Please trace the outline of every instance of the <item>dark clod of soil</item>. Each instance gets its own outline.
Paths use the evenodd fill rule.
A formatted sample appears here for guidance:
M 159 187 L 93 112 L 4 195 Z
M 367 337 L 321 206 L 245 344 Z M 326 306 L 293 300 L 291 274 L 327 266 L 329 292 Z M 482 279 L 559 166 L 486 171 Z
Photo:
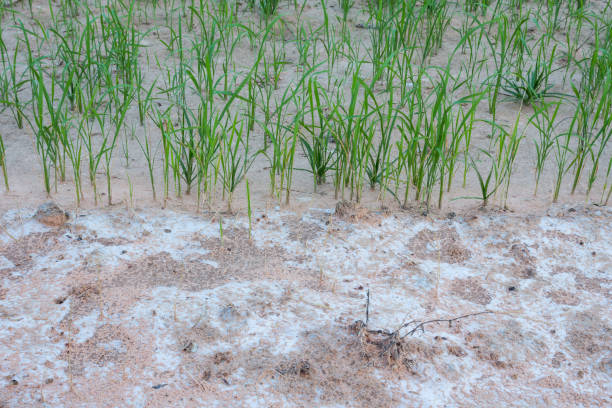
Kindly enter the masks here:
M 59 227 L 63 225 L 67 222 L 69 218 L 69 214 L 65 211 L 60 208 L 56 203 L 52 202 L 48 202 L 41 205 L 38 209 L 35 215 L 35 219 L 39 222 L 45 225 L 52 227 Z
M 371 212 L 366 208 L 359 205 L 353 202 L 347 201 L 339 201 L 336 205 L 334 214 L 337 217 L 346 221 L 352 222 L 363 221 L 371 220 L 372 216 Z
M 306 360 L 300 360 L 300 361 L 289 363 L 284 363 L 280 365 L 275 370 L 282 375 L 290 375 L 302 377 L 309 377 L 311 369 L 310 363 Z
M 229 352 L 218 352 L 214 354 L 213 360 L 215 365 L 218 365 L 222 363 L 227 363 L 231 362 L 232 358 L 232 353 L 228 351 Z

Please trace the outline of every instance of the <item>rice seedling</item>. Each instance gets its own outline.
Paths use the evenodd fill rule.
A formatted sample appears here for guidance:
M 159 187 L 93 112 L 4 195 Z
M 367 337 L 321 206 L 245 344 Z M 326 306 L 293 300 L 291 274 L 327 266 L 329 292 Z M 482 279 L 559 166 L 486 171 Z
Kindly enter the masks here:
M 132 99 L 126 99 L 122 105 L 110 115 L 110 121 L 109 125 L 110 129 L 107 128 L 107 113 L 105 112 L 101 113 L 97 112 L 94 114 L 101 131 L 103 142 L 103 151 L 102 151 L 104 158 L 107 189 L 107 202 L 109 206 L 112 205 L 111 172 L 111 161 L 114 150 L 116 146 L 118 137 L 123 125 L 131 100 Z
M 563 178 L 569 169 L 570 165 L 570 155 L 572 152 L 570 145 L 576 124 L 576 116 L 574 116 L 568 130 L 558 135 L 555 139 L 554 147 L 555 169 L 555 185 L 554 183 L 552 202 L 554 203 L 558 202 L 560 192 Z
M 209 178 L 210 170 L 218 153 L 220 147 L 219 132 L 215 129 L 211 129 L 209 123 L 209 106 L 202 104 L 198 109 L 198 115 L 196 120 L 196 124 L 198 136 L 198 142 L 195 147 L 195 155 L 197 163 L 198 171 L 197 175 L 198 205 L 200 201 L 202 192 L 209 192 L 209 187 L 210 183 Z
M 379 79 L 383 79 L 383 73 L 392 63 L 400 49 L 402 35 L 397 26 L 396 21 L 388 3 L 379 1 L 376 6 L 370 6 L 368 10 L 370 14 L 370 23 L 372 27 L 369 31 L 371 43 L 371 50 L 369 50 L 370 62 L 374 68 L 373 77 Z
M 600 202 L 601 205 L 608 205 L 610 198 L 612 194 L 612 185 L 611 181 L 612 169 L 612 157 L 611 157 L 608 164 L 607 169 L 606 176 L 606 180 L 603 187 Z
M 281 49 L 277 51 L 277 42 L 273 41 L 271 50 L 272 54 L 271 71 L 271 82 L 273 85 L 275 90 L 278 90 L 279 86 L 279 82 L 283 71 L 287 63 L 286 58 L 284 47 L 284 42 Z M 264 62 L 264 70 L 267 76 L 268 68 L 267 61 L 264 55 L 263 64 Z
M 3 71 L 0 71 L 0 104 L 10 109 L 16 124 L 19 129 L 23 129 L 23 108 L 19 94 L 28 81 L 21 75 L 17 76 L 17 59 L 20 47 L 18 42 L 16 45 L 11 59 L 7 49 L 2 39 L 2 31 L 0 28 L 0 67 Z
M 588 201 L 594 184 L 598 176 L 599 168 L 599 164 L 604 155 L 612 134 L 612 117 L 608 116 L 605 119 L 596 137 L 599 141 L 597 149 L 590 153 L 592 164 L 592 166 L 587 179 L 587 186 L 586 197 Z
M 249 150 L 249 139 L 241 137 L 244 126 L 244 121 L 239 121 L 236 117 L 230 122 L 229 117 L 222 129 L 226 129 L 221 138 L 221 143 L 219 159 L 221 172 L 221 178 L 223 183 L 224 193 L 227 193 L 227 212 L 232 213 L 232 200 L 234 191 L 239 184 L 245 177 L 248 170 L 252 165 L 257 154 L 251 154 Z
M 361 123 L 368 115 L 369 104 L 363 103 L 359 108 L 357 104 L 361 89 L 366 85 L 359 75 L 361 65 L 358 65 L 352 75 L 350 98 L 348 102 L 348 108 L 344 107 L 342 96 L 338 95 L 328 120 L 330 133 L 337 145 L 338 157 L 335 174 L 335 195 L 337 199 L 339 194 L 344 198 L 345 188 L 350 185 L 350 192 L 351 200 L 357 192 L 357 199 L 359 198 L 362 170 L 366 160 L 362 160 L 367 152 L 364 148 L 365 135 L 364 131 L 366 127 Z
M 49 196 L 51 192 L 51 168 L 55 169 L 54 173 L 57 186 L 58 163 L 61 158 L 61 153 L 59 150 L 59 140 L 55 131 L 54 123 L 48 124 L 45 113 L 46 108 L 49 114 L 52 118 L 55 107 L 55 101 L 52 97 L 55 86 L 54 81 L 52 81 L 51 89 L 53 90 L 50 94 L 47 90 L 42 74 L 31 66 L 31 82 L 33 98 L 33 115 L 32 122 L 26 115 L 26 118 L 36 137 L 36 146 L 41 159 L 45 190 Z
M 79 125 L 78 132 L 78 136 L 81 140 L 87 154 L 87 159 L 89 180 L 93 190 L 95 203 L 97 206 L 98 197 L 97 182 L 96 177 L 99 165 L 103 156 L 104 144 L 99 147 L 95 145 L 95 140 L 93 139 L 94 127 L 94 122 L 88 120 L 88 117 L 95 117 L 96 113 L 92 105 L 93 101 L 85 108 L 88 115 L 84 116 Z
M 498 177 L 499 172 L 495 158 L 490 153 L 485 150 L 481 150 L 480 153 L 484 155 L 490 159 L 491 165 L 487 173 L 482 173 L 477 165 L 475 160 L 471 157 L 470 158 L 471 166 L 476 173 L 480 190 L 481 196 L 476 196 L 460 197 L 457 199 L 478 199 L 482 201 L 482 206 L 484 207 L 488 206 L 489 198 L 495 194 L 499 185 L 495 181 Z
M 426 61 L 428 57 L 434 54 L 441 48 L 444 35 L 450 24 L 451 19 L 450 14 L 450 8 L 447 0 L 425 0 L 423 5 L 424 11 L 425 35 L 425 43 L 423 47 L 423 61 Z
M 348 15 L 350 11 L 354 5 L 354 0 L 338 0 L 339 6 L 342 12 L 342 21 L 345 25 L 348 19 Z
M 133 141 L 135 132 L 134 126 L 132 126 L 130 130 L 131 135 L 128 134 L 127 129 L 125 131 L 121 143 L 123 158 L 125 161 L 124 166 L 127 170 L 129 167 L 130 160 L 129 151 L 129 145 L 130 137 Z
M 489 84 L 489 111 L 495 119 L 496 115 L 496 110 L 498 97 L 502 86 L 502 81 L 506 74 L 507 67 L 509 56 L 508 54 L 511 46 L 521 31 L 523 26 L 528 22 L 527 18 L 521 19 L 515 26 L 513 32 L 507 17 L 504 15 L 496 20 L 497 26 L 497 38 L 493 39 L 487 35 L 487 40 L 494 55 L 494 60 L 496 68 L 492 77 L 494 81 Z
M 263 16 L 266 21 L 266 22 L 275 14 L 279 4 L 279 0 L 259 0 L 260 9 Z
M 547 159 L 550 154 L 555 142 L 555 128 L 557 124 L 556 120 L 561 106 L 561 99 L 551 103 L 543 103 L 539 105 L 534 105 L 534 113 L 530 121 L 538 132 L 538 137 L 533 141 L 537 156 L 535 170 L 535 184 L 534 195 L 537 195 L 539 183 Z
M 0 167 L 2 170 L 3 178 L 6 191 L 10 191 L 9 185 L 7 168 L 6 163 L 6 151 L 3 138 L 1 134 L 0 135 Z
M 331 77 L 334 72 L 334 68 L 337 64 L 337 62 L 340 57 L 340 48 L 341 44 L 337 39 L 336 30 L 333 29 L 333 24 L 330 24 L 327 8 L 324 0 L 321 0 L 321 3 L 323 11 L 323 21 L 320 27 L 313 33 L 311 33 L 311 38 L 313 35 L 315 39 L 312 51 L 313 51 L 311 67 L 317 63 L 317 51 L 316 44 L 317 46 L 316 36 L 317 32 L 323 32 L 323 38 L 321 41 L 327 57 L 327 65 L 329 73 L 328 76 L 328 88 L 330 87 Z M 342 35 L 343 35 L 347 32 L 346 27 L 346 22 L 343 22 Z
M 79 136 L 73 138 L 70 132 L 73 126 L 73 120 L 65 110 L 61 114 L 62 130 L 59 134 L 62 146 L 68 157 L 71 163 L 75 188 L 75 195 L 77 207 L 80 206 L 81 200 L 83 196 L 82 190 L 81 173 L 82 149 L 82 140 Z
M 380 130 L 380 141 L 371 150 L 370 148 L 366 158 L 367 162 L 365 170 L 371 189 L 374 189 L 377 184 L 381 185 L 381 191 L 384 188 L 383 177 L 388 167 L 391 150 L 391 138 L 399 116 L 399 112 L 394 109 L 393 98 L 392 92 L 386 107 L 386 112 L 383 111 L 383 107 L 379 106 L 375 98 L 372 99 L 374 104 L 373 109 L 378 117 L 378 127 Z M 369 139 L 368 143 L 373 145 L 373 140 Z M 369 133 L 373 136 L 373 132 Z
M 136 140 L 139 145 L 144 157 L 145 157 L 148 173 L 152 191 L 152 197 L 155 202 L 156 200 L 156 192 L 154 174 L 156 151 L 152 151 L 148 134 L 146 126 L 144 129 L 144 134 L 142 140 L 136 136 Z
M 134 21 L 134 10 L 136 3 L 134 0 L 127 6 L 125 20 L 118 12 L 116 8 L 109 6 L 106 7 L 106 13 L 102 14 L 102 18 L 103 24 L 100 25 L 103 38 L 107 39 L 110 43 L 107 48 L 108 58 L 116 71 L 116 76 L 115 85 L 118 86 L 123 98 L 123 103 L 130 99 L 132 94 L 132 86 L 139 70 L 138 57 L 140 47 L 141 35 L 136 29 Z
M 463 185 L 465 186 L 467 175 L 468 163 L 467 156 L 470 148 L 475 119 L 476 111 L 483 97 L 483 93 L 475 93 L 462 100 L 457 105 L 459 110 L 455 113 L 455 117 L 451 124 L 451 132 L 452 136 L 448 151 L 449 151 L 447 163 L 448 180 L 446 189 L 447 193 L 451 191 L 451 185 L 454 179 L 455 167 L 460 154 L 460 150 L 463 146 L 464 169 L 463 176 Z M 463 108 L 466 104 L 470 109 L 464 110 Z
M 150 87 L 147 89 L 143 86 L 144 76 L 141 71 L 136 74 L 136 85 L 137 93 L 136 91 L 137 99 L 138 113 L 140 125 L 144 127 L 144 122 L 146 117 L 146 113 L 151 109 L 153 101 L 153 92 L 155 88 L 157 83 L 157 79 L 153 81 Z
M 127 202 L 128 211 L 129 210 L 133 211 L 135 207 L 134 202 L 134 191 L 133 184 L 129 175 L 130 174 L 126 172 L 126 178 L 128 182 L 129 202 Z
M 229 73 L 231 66 L 233 63 L 233 54 L 242 37 L 242 34 L 238 35 L 234 35 L 234 28 L 235 26 L 231 20 L 226 23 L 225 29 L 221 28 L 219 31 L 220 38 L 219 39 L 221 48 L 223 51 L 222 70 L 224 98 L 226 98 L 229 91 Z M 274 48 L 273 54 L 274 56 L 274 66 L 277 70 L 280 63 L 277 59 L 281 55 L 277 55 Z M 275 78 L 280 77 L 280 73 L 275 69 Z M 276 87 L 279 79 L 276 79 L 275 85 Z
M 464 9 L 468 12 L 475 12 L 479 10 L 480 10 L 483 15 L 484 15 L 491 2 L 490 0 L 465 0 Z
M 312 41 L 312 38 L 315 37 L 318 30 L 313 31 L 311 27 L 307 30 L 303 25 L 297 30 L 296 40 L 295 42 L 299 57 L 299 66 L 307 67 L 308 62 L 308 58 L 311 53 L 312 46 L 317 43 Z
M 522 106 L 517 115 L 512 131 L 508 132 L 503 129 L 502 128 L 498 140 L 498 155 L 497 162 L 502 165 L 499 167 L 500 175 L 497 184 L 503 187 L 502 193 L 503 195 L 503 206 L 506 210 L 511 177 L 514 169 L 514 164 L 520 143 L 524 137 L 524 131 L 519 133 L 519 128 Z
M 419 201 L 424 200 L 429 207 L 434 187 L 439 184 L 438 205 L 441 205 L 444 190 L 446 173 L 448 168 L 454 168 L 454 162 L 458 149 L 458 141 L 453 142 L 454 138 L 461 137 L 471 115 L 465 115 L 455 123 L 455 109 L 457 105 L 469 101 L 470 97 L 450 102 L 448 95 L 450 88 L 449 82 L 451 78 L 448 71 L 439 72 L 439 82 L 432 92 L 433 101 L 430 108 L 422 92 L 422 78 L 425 73 L 421 72 L 419 77 L 415 83 L 414 100 L 411 107 L 413 114 L 406 117 L 406 127 L 409 133 L 417 137 L 417 141 L 406 141 L 413 151 L 410 153 L 413 163 L 410 173 L 415 190 L 415 199 Z M 453 126 L 458 133 L 451 135 L 450 131 Z M 430 111 L 430 115 L 422 114 L 426 110 Z M 457 147 L 449 149 L 454 143 Z M 473 110 L 478 104 L 474 103 Z
M 590 100 L 588 93 L 576 94 L 577 100 L 577 108 L 575 113 L 575 117 L 577 125 L 577 132 L 578 144 L 573 161 L 575 174 L 572 186 L 572 193 L 574 193 L 578 184 L 582 172 L 586 165 L 587 160 L 592 161 L 592 167 L 587 179 L 587 200 L 597 176 L 600 161 L 603 155 L 609 140 L 612 130 L 611 125 L 612 99 L 609 94 L 612 90 L 612 71 L 608 71 L 605 78 L 602 82 L 602 94 L 598 99 Z M 579 92 L 576 88 L 574 92 Z
M 577 147 L 574 152 L 574 157 L 572 162 L 574 173 L 574 177 L 572 185 L 572 195 L 577 187 L 588 159 L 592 155 L 595 144 L 602 136 L 605 136 L 605 127 L 597 131 L 595 127 L 602 114 L 609 108 L 606 98 L 602 98 L 596 106 L 590 105 L 588 100 L 581 97 L 577 88 L 573 88 L 577 99 L 577 105 L 573 121 L 576 125 Z
M 310 107 L 307 112 L 310 113 L 310 125 L 302 123 L 302 129 L 308 135 L 300 135 L 300 144 L 310 167 L 310 171 L 313 175 L 314 192 L 317 192 L 317 186 L 325 183 L 327 173 L 334 169 L 336 162 L 336 151 L 330 145 L 332 141 L 328 129 L 327 120 L 321 100 L 323 95 L 324 103 L 329 99 L 320 86 L 316 78 L 310 78 L 307 93 L 307 101 Z
M 192 113 L 185 107 L 181 107 L 178 114 L 180 127 L 173 129 L 170 147 L 172 150 L 172 156 L 175 160 L 172 163 L 174 173 L 180 177 L 178 181 L 178 197 L 181 193 L 181 180 L 185 182 L 187 195 L 191 194 L 191 189 L 193 184 L 197 177 L 196 144 L 198 143 L 197 138 L 197 130 L 190 120 Z
M 246 182 L 246 186 L 247 206 L 247 212 L 249 223 L 249 239 L 252 239 L 252 214 L 251 201 L 251 197 L 248 178 L 244 181 Z
M 261 125 L 266 135 L 265 137 L 270 141 L 270 149 L 266 149 L 262 152 L 269 162 L 270 188 L 271 194 L 280 198 L 280 194 L 283 188 L 288 169 L 288 163 L 291 159 L 295 148 L 295 141 L 293 137 L 291 125 L 286 125 L 287 108 L 290 101 L 286 98 L 290 90 L 288 87 L 280 101 L 276 101 L 276 105 L 271 120 L 266 124 L 262 123 Z

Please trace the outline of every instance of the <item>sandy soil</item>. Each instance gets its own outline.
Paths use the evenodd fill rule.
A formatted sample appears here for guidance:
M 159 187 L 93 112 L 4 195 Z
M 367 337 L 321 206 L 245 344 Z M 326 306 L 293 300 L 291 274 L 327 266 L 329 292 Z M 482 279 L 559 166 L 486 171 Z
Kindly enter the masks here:
M 47 227 L 34 217 L 35 209 L 9 210 L 3 214 L 0 246 L 0 403 L 8 407 L 167 406 L 526 406 L 586 407 L 612 405 L 612 283 L 611 210 L 592 206 L 557 206 L 541 217 L 479 210 L 431 218 L 419 214 L 373 212 L 347 204 L 334 210 L 314 209 L 299 215 L 281 209 L 254 213 L 251 240 L 247 218 L 153 210 L 130 211 L 118 209 L 70 212 L 67 224 Z M 481 312 L 452 322 L 431 323 L 410 333 L 422 321 L 453 318 Z

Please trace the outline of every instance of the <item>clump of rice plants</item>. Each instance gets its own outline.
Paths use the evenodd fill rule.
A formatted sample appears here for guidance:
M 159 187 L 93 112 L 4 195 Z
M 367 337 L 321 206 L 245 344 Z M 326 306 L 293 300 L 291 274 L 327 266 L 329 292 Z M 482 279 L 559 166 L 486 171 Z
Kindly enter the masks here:
M 276 12 L 278 8 L 280 1 L 278 0 L 259 0 L 259 4 L 260 6 L 261 12 L 266 20 L 267 20 L 273 16 Z
M 526 73 L 518 72 L 512 75 L 510 79 L 505 79 L 502 88 L 506 93 L 509 96 L 520 101 L 524 104 L 530 104 L 548 97 L 555 96 L 563 96 L 558 93 L 551 92 L 553 85 L 549 83 L 549 79 L 552 72 L 547 66 L 538 59 L 533 66 L 528 69 Z

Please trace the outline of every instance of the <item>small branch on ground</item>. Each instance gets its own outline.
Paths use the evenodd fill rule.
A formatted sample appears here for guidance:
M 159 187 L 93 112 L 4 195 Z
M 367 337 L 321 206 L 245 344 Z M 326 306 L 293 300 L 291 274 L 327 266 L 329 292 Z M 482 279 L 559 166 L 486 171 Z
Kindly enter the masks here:
M 349 326 L 349 329 L 360 337 L 362 345 L 371 347 L 374 346 L 374 350 L 378 350 L 378 357 L 384 357 L 390 361 L 400 361 L 403 349 L 404 349 L 403 341 L 406 337 L 415 335 L 419 330 L 424 334 L 426 325 L 437 323 L 448 323 L 450 328 L 455 321 L 485 314 L 491 314 L 496 312 L 487 310 L 463 315 L 452 318 L 443 318 L 427 320 L 423 321 L 419 320 L 412 320 L 401 324 L 396 330 L 392 331 L 381 329 L 372 329 L 368 328 L 370 309 L 370 293 L 368 289 L 366 304 L 366 314 L 365 323 L 359 319 Z M 406 332 L 402 334 L 403 330 L 407 330 Z

